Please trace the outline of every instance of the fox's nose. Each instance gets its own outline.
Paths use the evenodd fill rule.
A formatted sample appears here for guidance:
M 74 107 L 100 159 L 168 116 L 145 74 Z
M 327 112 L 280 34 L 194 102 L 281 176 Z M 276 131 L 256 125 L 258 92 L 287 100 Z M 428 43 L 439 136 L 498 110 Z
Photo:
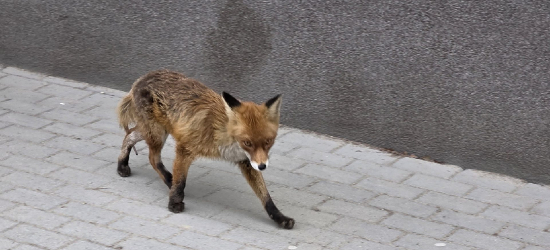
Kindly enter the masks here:
M 263 164 L 259 164 L 258 167 L 259 170 L 263 170 L 266 169 L 266 164 L 262 163 Z

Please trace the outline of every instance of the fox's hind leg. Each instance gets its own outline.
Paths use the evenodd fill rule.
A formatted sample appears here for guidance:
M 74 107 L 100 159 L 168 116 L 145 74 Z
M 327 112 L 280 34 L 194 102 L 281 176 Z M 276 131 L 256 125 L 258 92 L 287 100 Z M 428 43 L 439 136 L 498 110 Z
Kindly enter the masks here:
M 122 177 L 127 177 L 131 175 L 131 170 L 128 163 L 129 161 L 129 156 L 132 148 L 135 144 L 143 139 L 141 133 L 135 128 L 133 128 L 129 130 L 129 133 L 125 137 L 121 148 L 121 152 L 118 158 L 118 165 L 117 170 L 118 174 Z
M 295 223 L 294 219 L 287 217 L 280 212 L 273 202 L 270 196 L 266 186 L 261 172 L 254 170 L 250 164 L 250 161 L 246 160 L 238 163 L 239 166 L 243 175 L 246 179 L 253 190 L 261 201 L 266 211 L 270 217 L 272 219 L 281 226 L 286 229 L 292 229 Z
M 166 185 L 171 189 L 172 183 L 172 174 L 167 171 L 161 159 L 161 152 L 168 135 L 167 131 L 162 128 L 154 126 L 158 128 L 149 129 L 144 138 L 147 143 L 149 147 L 149 159 L 150 163 L 155 170 L 159 175 Z

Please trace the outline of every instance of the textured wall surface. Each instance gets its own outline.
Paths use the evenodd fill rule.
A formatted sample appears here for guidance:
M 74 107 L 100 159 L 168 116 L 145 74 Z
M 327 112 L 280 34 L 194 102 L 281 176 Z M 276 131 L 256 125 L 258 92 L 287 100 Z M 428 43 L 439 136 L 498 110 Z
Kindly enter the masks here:
M 57 1 L 5 0 L 0 2 L 0 63 L 124 90 L 128 90 L 135 79 L 150 70 L 166 67 L 183 72 L 204 82 L 218 91 L 227 90 L 241 98 L 261 102 L 278 93 L 284 93 L 282 123 L 381 147 L 404 151 L 457 165 L 513 175 L 533 182 L 550 183 L 550 86 L 550 1 L 426 1 L 343 1 L 338 3 L 326 1 L 263 2 L 238 0 L 189 2 L 177 1 Z

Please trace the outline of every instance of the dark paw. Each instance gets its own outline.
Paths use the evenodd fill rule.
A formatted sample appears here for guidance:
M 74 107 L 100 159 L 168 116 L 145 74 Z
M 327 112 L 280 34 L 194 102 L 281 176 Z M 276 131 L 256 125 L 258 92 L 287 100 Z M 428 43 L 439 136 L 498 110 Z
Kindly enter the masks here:
M 129 166 L 127 165 L 119 165 L 117 169 L 118 174 L 122 177 L 127 177 L 131 175 L 131 170 Z
M 281 223 L 278 223 L 285 229 L 291 229 L 293 228 L 295 224 L 295 220 L 291 218 L 285 217 Z
M 185 206 L 183 205 L 186 203 L 182 202 L 180 203 L 169 203 L 168 207 L 171 212 L 175 213 L 179 213 L 183 211 Z

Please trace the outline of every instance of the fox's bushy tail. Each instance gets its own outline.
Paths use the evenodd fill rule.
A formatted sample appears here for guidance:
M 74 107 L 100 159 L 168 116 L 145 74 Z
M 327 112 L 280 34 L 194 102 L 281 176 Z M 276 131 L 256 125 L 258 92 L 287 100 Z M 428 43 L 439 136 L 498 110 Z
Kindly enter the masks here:
M 118 118 L 120 126 L 125 130 L 127 134 L 130 132 L 129 125 L 131 124 L 135 124 L 136 122 L 136 111 L 132 95 L 132 94 L 131 90 L 130 93 L 123 98 L 118 105 L 117 110 Z

